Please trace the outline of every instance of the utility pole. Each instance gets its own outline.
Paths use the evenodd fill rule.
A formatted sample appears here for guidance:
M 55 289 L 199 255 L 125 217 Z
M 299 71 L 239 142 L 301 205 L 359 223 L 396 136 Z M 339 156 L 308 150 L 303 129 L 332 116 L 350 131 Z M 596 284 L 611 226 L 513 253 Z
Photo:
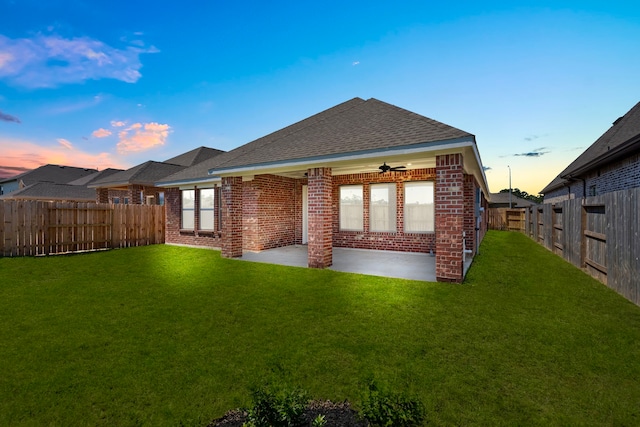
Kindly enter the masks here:
M 509 174 L 509 208 L 512 209 L 512 192 L 511 175 L 511 170 L 509 165 L 508 164 Z

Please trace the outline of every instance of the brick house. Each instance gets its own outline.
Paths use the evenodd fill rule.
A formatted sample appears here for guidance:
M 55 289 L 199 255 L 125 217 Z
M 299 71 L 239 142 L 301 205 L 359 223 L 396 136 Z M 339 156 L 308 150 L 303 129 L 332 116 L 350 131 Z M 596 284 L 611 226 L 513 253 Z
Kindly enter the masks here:
M 610 192 L 640 187 L 640 102 L 623 116 L 617 119 L 609 129 L 541 191 L 544 196 L 544 203 L 554 203 L 569 199 L 589 197 Z
M 97 203 L 147 204 L 164 205 L 164 189 L 155 186 L 156 181 L 222 153 L 223 151 L 205 147 L 199 147 L 190 151 L 162 162 L 152 161 L 147 161 L 131 168 L 92 182 L 88 187 L 94 189 L 94 198 Z
M 155 183 L 165 189 L 166 211 L 166 243 L 219 247 L 224 257 L 239 257 L 244 251 L 258 251 L 290 245 L 308 245 L 308 267 L 324 268 L 332 265 L 332 248 L 337 247 L 430 253 L 435 251 L 437 280 L 459 282 L 463 279 L 463 258 L 474 253 L 486 230 L 486 216 L 482 214 L 486 205 L 487 186 L 474 135 L 375 99 L 354 98 L 273 133 L 169 176 Z
M 56 182 L 50 175 L 46 181 L 45 176 L 40 176 L 41 181 L 31 181 L 31 183 L 20 188 L 5 195 L 0 195 L 0 200 L 27 200 L 50 201 L 82 202 L 87 203 L 95 202 L 95 190 L 88 187 L 95 181 L 104 179 L 113 174 L 120 172 L 121 170 L 108 168 L 101 171 L 97 171 L 80 177 L 71 181 L 65 182 L 67 178 L 62 178 L 62 182 Z M 69 168 L 52 165 L 46 165 L 49 167 L 53 166 L 57 168 Z M 89 169 L 83 169 L 84 172 Z M 24 180 L 20 180 L 24 184 Z
M 99 172 L 95 169 L 83 168 L 68 166 L 51 164 L 47 164 L 12 177 L 8 178 L 0 179 L 0 196 L 7 198 L 11 195 L 27 188 L 42 183 L 66 185 L 85 177 L 92 176 Z

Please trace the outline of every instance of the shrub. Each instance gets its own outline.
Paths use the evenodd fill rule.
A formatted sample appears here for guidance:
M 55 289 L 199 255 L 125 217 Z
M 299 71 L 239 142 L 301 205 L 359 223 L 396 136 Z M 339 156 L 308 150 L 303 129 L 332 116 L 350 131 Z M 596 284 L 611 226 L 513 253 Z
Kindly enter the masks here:
M 303 415 L 309 400 L 306 392 L 298 388 L 290 389 L 285 387 L 281 388 L 270 386 L 253 389 L 252 393 L 253 407 L 248 410 L 248 417 L 249 421 L 248 426 L 259 427 L 294 427 L 303 423 Z
M 418 426 L 422 424 L 425 419 L 425 412 L 424 405 L 419 401 L 411 398 L 403 394 L 389 392 L 381 388 L 372 380 L 368 387 L 368 391 L 363 400 L 361 414 L 372 426 L 389 427 L 403 427 Z

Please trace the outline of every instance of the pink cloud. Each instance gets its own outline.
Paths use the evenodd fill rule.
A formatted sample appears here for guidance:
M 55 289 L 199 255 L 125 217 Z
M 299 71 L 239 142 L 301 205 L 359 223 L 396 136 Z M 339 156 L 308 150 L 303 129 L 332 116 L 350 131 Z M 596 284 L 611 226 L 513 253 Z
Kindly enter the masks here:
M 61 146 L 69 150 L 73 150 L 74 147 L 73 146 L 71 142 L 63 138 L 61 138 L 57 139 L 57 141 Z
M 128 154 L 128 153 L 145 151 L 165 144 L 171 128 L 168 124 L 150 123 L 135 123 L 118 133 L 119 141 L 117 145 L 117 150 L 119 154 Z
M 104 152 L 95 154 L 82 151 L 65 145 L 66 140 L 61 138 L 56 145 L 43 145 L 29 141 L 10 139 L 0 137 L 0 151 L 2 155 L 0 162 L 0 173 L 17 171 L 14 175 L 23 171 L 33 169 L 46 164 L 53 164 L 100 169 L 111 168 L 118 168 L 125 169 L 131 166 L 115 158 L 110 153 Z
M 123 121 L 117 121 L 113 120 L 115 121 L 111 121 L 111 126 L 114 127 L 123 127 L 127 124 Z
M 99 129 L 92 132 L 92 136 L 95 138 L 102 138 L 110 136 L 112 133 L 111 131 L 103 128 L 99 128 Z

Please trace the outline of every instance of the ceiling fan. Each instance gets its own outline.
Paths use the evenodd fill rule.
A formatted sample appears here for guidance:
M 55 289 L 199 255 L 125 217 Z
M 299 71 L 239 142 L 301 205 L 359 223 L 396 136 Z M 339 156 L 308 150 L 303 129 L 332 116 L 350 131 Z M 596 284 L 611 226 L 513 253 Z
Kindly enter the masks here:
M 379 173 L 381 174 L 390 171 L 398 171 L 404 169 L 406 169 L 406 166 L 402 166 L 392 167 L 386 164 L 386 162 L 384 162 L 383 165 L 379 166 L 380 171 Z

